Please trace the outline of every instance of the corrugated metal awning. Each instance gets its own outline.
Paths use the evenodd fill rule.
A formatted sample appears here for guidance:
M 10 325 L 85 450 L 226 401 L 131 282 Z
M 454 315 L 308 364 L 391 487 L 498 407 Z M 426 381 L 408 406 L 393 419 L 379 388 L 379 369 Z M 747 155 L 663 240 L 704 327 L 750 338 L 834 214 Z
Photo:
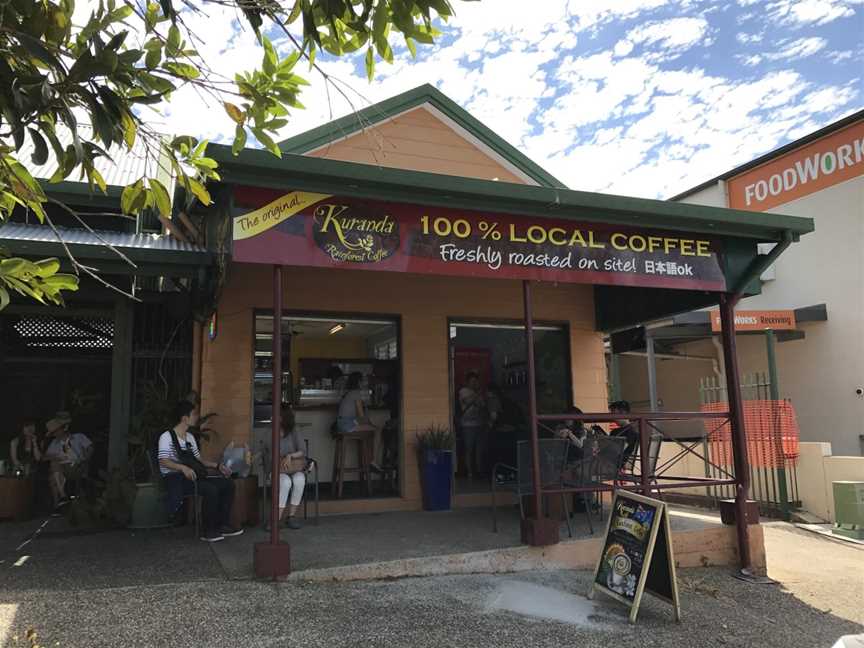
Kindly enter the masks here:
M 91 231 L 75 228 L 56 228 L 56 232 L 47 226 L 8 223 L 0 227 L 0 245 L 13 255 L 33 258 L 56 257 L 64 259 L 67 255 L 64 243 L 79 262 L 86 262 L 106 272 L 119 272 L 125 274 L 168 275 L 187 275 L 213 263 L 213 254 L 203 247 L 179 241 L 167 235 L 139 234 L 105 231 Z M 115 248 L 133 262 L 134 267 L 122 259 L 111 247 Z

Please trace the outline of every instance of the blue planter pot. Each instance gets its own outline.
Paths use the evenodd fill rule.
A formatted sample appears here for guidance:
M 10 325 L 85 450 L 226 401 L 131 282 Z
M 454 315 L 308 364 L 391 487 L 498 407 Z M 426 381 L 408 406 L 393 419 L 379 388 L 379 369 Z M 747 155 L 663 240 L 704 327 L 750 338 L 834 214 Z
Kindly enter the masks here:
M 453 452 L 449 450 L 424 450 L 421 455 L 421 477 L 422 481 L 424 510 L 434 511 L 451 510 L 451 505 L 453 468 Z

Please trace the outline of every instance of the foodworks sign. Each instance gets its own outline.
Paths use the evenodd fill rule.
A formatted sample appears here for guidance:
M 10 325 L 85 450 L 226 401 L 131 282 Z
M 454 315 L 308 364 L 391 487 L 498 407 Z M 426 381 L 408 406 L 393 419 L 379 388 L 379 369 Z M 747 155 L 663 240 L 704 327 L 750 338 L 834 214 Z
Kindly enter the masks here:
M 864 121 L 860 121 L 728 180 L 729 207 L 743 210 L 764 211 L 858 176 L 864 175 Z

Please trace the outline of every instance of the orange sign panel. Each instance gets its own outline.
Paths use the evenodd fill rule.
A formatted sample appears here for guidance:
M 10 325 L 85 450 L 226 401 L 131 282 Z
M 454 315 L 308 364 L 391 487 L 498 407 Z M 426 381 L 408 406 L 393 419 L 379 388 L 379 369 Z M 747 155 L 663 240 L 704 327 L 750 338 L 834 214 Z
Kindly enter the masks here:
M 745 172 L 727 181 L 730 208 L 754 211 L 764 211 L 858 176 L 864 175 L 864 121 L 860 121 Z
M 769 311 L 735 311 L 735 331 L 787 330 L 795 329 L 796 323 L 794 310 L 773 310 Z M 717 332 L 722 330 L 719 310 L 710 313 L 712 331 Z

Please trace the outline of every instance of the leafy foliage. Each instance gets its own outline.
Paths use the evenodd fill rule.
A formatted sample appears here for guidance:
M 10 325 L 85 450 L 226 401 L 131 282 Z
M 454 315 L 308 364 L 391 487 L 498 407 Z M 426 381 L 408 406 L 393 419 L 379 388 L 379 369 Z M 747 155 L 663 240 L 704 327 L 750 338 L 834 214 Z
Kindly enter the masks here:
M 417 448 L 420 453 L 426 450 L 453 450 L 455 446 L 455 436 L 449 427 L 442 425 L 431 425 L 417 434 Z
M 149 128 L 143 115 L 168 103 L 177 91 L 190 85 L 219 103 L 236 125 L 232 149 L 237 155 L 251 135 L 276 156 L 282 155 L 276 143 L 278 131 L 287 124 L 291 109 L 303 108 L 298 97 L 307 80 L 295 72 L 301 59 L 331 82 L 314 61 L 319 51 L 338 57 L 366 48 L 365 65 L 371 80 L 376 60 L 393 61 L 393 38 L 401 37 L 413 56 L 417 44 L 432 44 L 439 33 L 433 25 L 436 17 L 445 20 L 453 13 L 448 0 L 134 0 L 98 0 L 83 25 L 73 23 L 75 0 L 7 0 L 0 4 L 0 135 L 0 224 L 17 208 L 31 211 L 42 223 L 47 220 L 45 187 L 31 175 L 18 156 L 29 140 L 32 165 L 54 164 L 49 184 L 75 177 L 89 184 L 91 191 L 106 192 L 106 181 L 96 167 L 100 158 L 110 159 L 112 152 L 144 142 L 158 166 L 123 189 L 120 209 L 130 216 L 150 209 L 169 219 L 172 211 L 171 179 L 184 189 L 187 202 L 211 203 L 206 181 L 219 179 L 216 162 L 206 156 L 207 143 L 187 134 L 168 139 Z M 191 32 L 184 19 L 209 5 L 233 6 L 253 30 L 263 51 L 260 68 L 225 79 L 215 72 L 217 62 L 204 60 L 193 44 L 205 35 Z M 0 308 L 6 304 L 9 288 L 45 302 L 58 303 L 62 290 L 74 290 L 72 278 L 60 274 L 41 275 L 25 270 L 19 259 L 8 259 L 7 269 L 0 275 Z M 286 37 L 295 47 L 291 54 L 282 58 L 266 32 Z

